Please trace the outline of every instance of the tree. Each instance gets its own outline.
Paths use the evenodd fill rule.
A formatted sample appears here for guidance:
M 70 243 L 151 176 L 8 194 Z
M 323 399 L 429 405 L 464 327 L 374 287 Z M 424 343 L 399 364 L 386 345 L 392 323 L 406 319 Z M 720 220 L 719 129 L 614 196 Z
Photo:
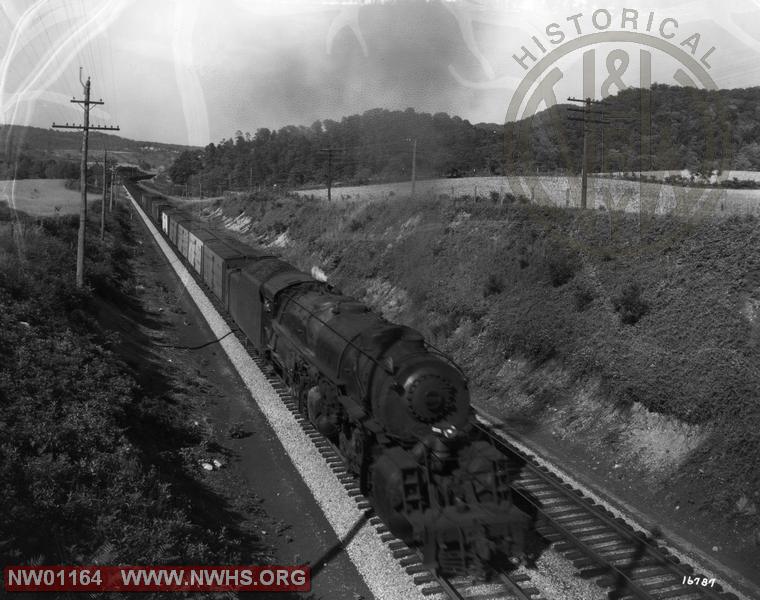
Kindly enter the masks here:
M 168 172 L 173 183 L 181 185 L 187 183 L 190 177 L 200 172 L 203 166 L 201 159 L 197 152 L 189 151 L 183 151 L 171 166 Z

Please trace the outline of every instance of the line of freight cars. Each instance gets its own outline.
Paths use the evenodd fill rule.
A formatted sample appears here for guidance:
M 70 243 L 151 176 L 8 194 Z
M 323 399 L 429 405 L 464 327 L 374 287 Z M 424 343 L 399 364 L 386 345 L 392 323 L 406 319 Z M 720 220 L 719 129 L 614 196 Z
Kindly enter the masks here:
M 409 543 L 421 547 L 428 567 L 448 573 L 484 574 L 509 564 L 508 558 L 531 557 L 535 549 L 533 519 L 516 506 L 510 487 L 517 468 L 474 431 L 467 381 L 460 368 L 411 328 L 389 322 L 363 304 L 273 256 L 230 239 L 174 207 L 163 198 L 128 183 L 129 191 L 213 292 L 254 347 L 268 361 L 290 389 L 302 413 L 335 445 L 392 532 Z
M 166 236 L 229 312 L 230 286 L 238 287 L 239 269 L 251 260 L 274 256 L 242 243 L 232 238 L 224 232 L 205 225 L 186 211 L 177 208 L 162 196 L 146 191 L 134 184 L 126 184 L 128 191 Z

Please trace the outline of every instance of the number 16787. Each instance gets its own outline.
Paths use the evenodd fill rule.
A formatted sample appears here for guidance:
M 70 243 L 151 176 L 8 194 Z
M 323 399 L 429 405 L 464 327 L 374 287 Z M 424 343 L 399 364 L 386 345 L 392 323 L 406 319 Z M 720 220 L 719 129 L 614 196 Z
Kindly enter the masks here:
M 716 581 L 716 578 L 709 579 L 706 577 L 694 577 L 685 575 L 682 580 L 682 584 L 687 585 L 700 585 L 706 587 L 713 587 Z

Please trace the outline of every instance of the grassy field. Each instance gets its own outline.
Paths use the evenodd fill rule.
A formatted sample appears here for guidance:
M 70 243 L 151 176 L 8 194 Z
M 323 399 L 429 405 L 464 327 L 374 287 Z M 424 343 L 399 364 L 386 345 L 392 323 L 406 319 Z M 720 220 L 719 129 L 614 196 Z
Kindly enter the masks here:
M 73 214 L 78 212 L 81 198 L 80 191 L 66 189 L 64 179 L 30 179 L 28 180 L 0 180 L 0 202 L 5 202 L 11 207 L 35 216 L 53 216 L 57 214 Z M 92 195 L 92 199 L 96 199 L 96 195 Z
M 760 190 L 709 189 L 677 187 L 655 183 L 642 183 L 631 181 L 601 178 L 589 178 L 588 206 L 592 208 L 651 214 L 677 214 L 681 216 L 708 215 L 725 216 L 753 214 L 760 217 Z M 418 180 L 415 191 L 418 198 L 490 197 L 493 193 L 501 196 L 506 193 L 524 196 L 535 204 L 564 207 L 580 207 L 581 179 L 574 176 L 507 176 L 447 179 Z M 411 192 L 411 182 L 332 188 L 333 201 L 363 202 L 408 197 Z M 302 197 L 327 198 L 326 189 L 299 191 Z M 742 178 L 750 178 L 743 172 Z

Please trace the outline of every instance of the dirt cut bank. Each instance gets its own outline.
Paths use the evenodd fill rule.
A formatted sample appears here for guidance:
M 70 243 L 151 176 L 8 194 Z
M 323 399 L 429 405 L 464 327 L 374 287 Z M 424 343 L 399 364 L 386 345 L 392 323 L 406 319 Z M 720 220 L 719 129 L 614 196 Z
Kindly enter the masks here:
M 756 577 L 760 570 L 760 296 L 760 223 L 752 217 L 687 223 L 670 217 L 555 209 L 494 198 L 393 198 L 372 203 L 345 202 L 330 204 L 303 198 L 261 197 L 248 202 L 219 202 L 206 210 L 208 218 L 227 221 L 245 240 L 269 246 L 306 271 L 319 266 L 334 284 L 397 321 L 419 328 L 429 340 L 451 353 L 471 377 L 474 404 L 502 417 L 524 436 L 560 455 L 572 455 L 591 476 L 598 474 L 625 499 L 654 509 L 652 518 L 667 526 L 680 526 L 712 554 Z

